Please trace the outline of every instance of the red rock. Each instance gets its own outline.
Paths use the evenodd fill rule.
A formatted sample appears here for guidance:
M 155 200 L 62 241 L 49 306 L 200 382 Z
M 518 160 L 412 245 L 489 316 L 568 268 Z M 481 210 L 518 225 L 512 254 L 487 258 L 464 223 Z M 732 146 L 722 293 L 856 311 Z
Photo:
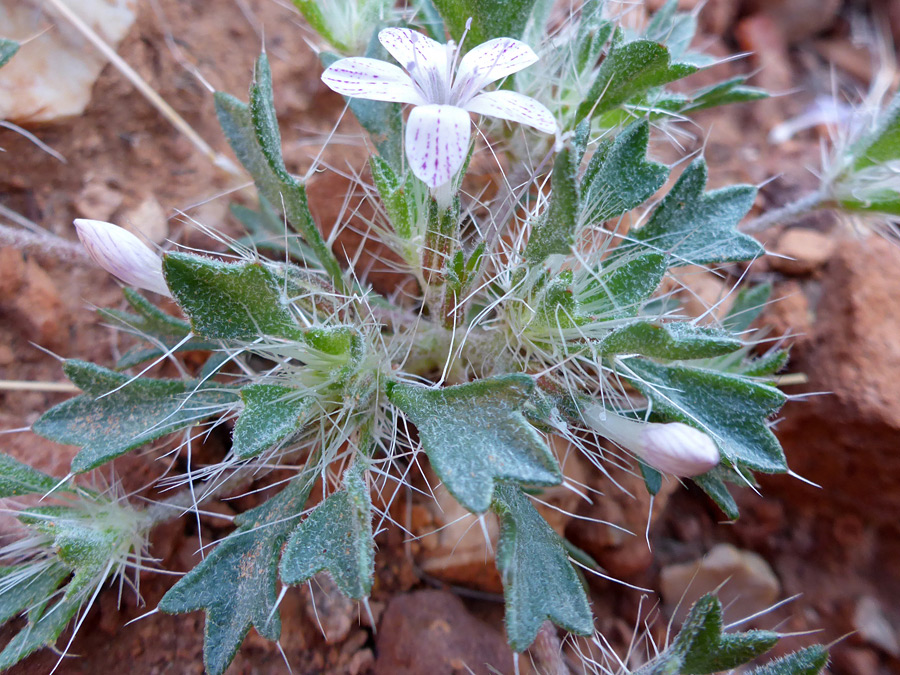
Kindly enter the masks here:
M 772 268 L 786 274 L 801 276 L 810 275 L 823 267 L 831 257 L 834 252 L 837 243 L 834 237 L 817 231 L 805 228 L 792 228 L 785 231 L 779 238 L 772 252 L 777 255 L 769 257 L 769 263 Z
M 458 597 L 448 592 L 427 590 L 395 596 L 389 603 L 377 634 L 377 654 L 374 670 L 374 675 L 456 675 L 460 673 L 472 673 L 476 675 L 513 672 L 513 654 L 499 631 L 470 614 Z
M 829 29 L 834 23 L 844 0 L 751 0 L 745 4 L 751 12 L 757 12 L 770 18 L 784 34 L 789 44 L 795 44 Z

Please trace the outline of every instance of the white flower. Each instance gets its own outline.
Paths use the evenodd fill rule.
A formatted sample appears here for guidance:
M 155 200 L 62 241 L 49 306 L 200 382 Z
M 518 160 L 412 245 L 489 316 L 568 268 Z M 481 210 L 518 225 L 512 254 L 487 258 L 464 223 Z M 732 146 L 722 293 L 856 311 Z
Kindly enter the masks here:
M 404 68 L 376 59 L 357 57 L 342 59 L 331 65 L 322 75 L 323 82 L 333 90 L 346 96 L 383 101 L 410 103 L 415 106 L 409 116 L 405 137 L 406 152 L 412 172 L 432 189 L 448 182 L 459 169 L 467 155 L 470 136 L 470 112 L 496 117 L 528 125 L 546 133 L 555 133 L 557 126 L 554 117 L 546 107 L 529 97 L 507 90 L 481 92 L 487 85 L 537 62 L 538 57 L 528 45 L 512 38 L 496 38 L 475 47 L 458 60 L 458 50 L 453 42 L 442 44 L 413 30 L 402 28 L 387 28 L 379 32 L 380 43 Z
M 597 404 L 582 410 L 583 417 L 588 426 L 593 430 L 630 451 L 648 465 L 663 473 L 681 477 L 691 477 L 705 473 L 719 464 L 721 455 L 715 443 L 707 434 L 681 422 L 665 423 L 648 423 L 616 415 Z
M 163 276 L 161 259 L 135 235 L 124 229 L 108 222 L 77 218 L 74 222 L 79 238 L 90 256 L 96 263 L 128 285 L 172 297 Z

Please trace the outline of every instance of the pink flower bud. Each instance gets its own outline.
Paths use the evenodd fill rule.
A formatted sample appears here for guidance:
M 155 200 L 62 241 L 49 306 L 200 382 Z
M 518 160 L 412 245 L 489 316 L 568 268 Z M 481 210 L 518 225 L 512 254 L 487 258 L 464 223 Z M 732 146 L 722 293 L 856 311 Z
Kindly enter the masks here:
M 681 422 L 667 423 L 649 423 L 621 416 L 609 411 L 598 405 L 593 405 L 583 410 L 583 418 L 591 429 L 628 450 L 648 465 L 661 472 L 680 477 L 691 477 L 705 473 L 719 464 L 720 454 L 715 442 L 705 433 Z
M 171 295 L 162 272 L 162 262 L 159 256 L 146 245 L 136 236 L 123 228 L 107 222 L 87 219 L 76 219 L 74 223 L 80 240 L 91 258 L 100 266 L 126 284 L 170 297 Z

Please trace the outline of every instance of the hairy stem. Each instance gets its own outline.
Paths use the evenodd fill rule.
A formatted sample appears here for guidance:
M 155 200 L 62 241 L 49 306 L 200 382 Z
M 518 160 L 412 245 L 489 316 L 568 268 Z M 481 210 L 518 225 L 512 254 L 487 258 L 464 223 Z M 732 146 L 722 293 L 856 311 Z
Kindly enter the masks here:
M 741 231 L 748 233 L 754 233 L 762 231 L 774 226 L 795 220 L 811 212 L 828 206 L 826 192 L 818 190 L 784 206 L 764 214 L 740 226 Z

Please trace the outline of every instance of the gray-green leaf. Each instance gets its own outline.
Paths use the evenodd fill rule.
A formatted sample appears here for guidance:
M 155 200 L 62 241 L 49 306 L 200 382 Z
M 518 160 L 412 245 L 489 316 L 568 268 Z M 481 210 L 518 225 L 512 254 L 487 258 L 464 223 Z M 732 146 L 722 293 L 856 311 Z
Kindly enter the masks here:
M 0 498 L 14 497 L 29 494 L 47 494 L 59 483 L 58 479 L 37 470 L 19 461 L 8 455 L 0 453 Z
M 548 619 L 567 630 L 580 635 L 590 635 L 593 630 L 593 619 L 584 587 L 570 562 L 562 539 L 543 519 L 519 487 L 507 484 L 498 484 L 494 494 L 493 508 L 500 520 L 500 532 L 496 560 L 503 581 L 506 610 L 506 633 L 510 645 L 516 652 L 524 651 L 534 640 L 542 623 Z
M 54 441 L 83 447 L 72 461 L 72 471 L 78 473 L 93 469 L 131 450 L 174 431 L 194 425 L 206 418 L 222 412 L 236 402 L 237 393 L 221 388 L 199 388 L 196 381 L 139 378 L 122 387 L 132 378 L 87 362 L 69 359 L 64 366 L 65 374 L 85 392 L 52 408 L 33 424 L 33 431 Z
M 284 283 L 269 266 L 261 262 L 246 262 L 228 263 L 174 251 L 164 256 L 163 267 L 167 282 L 178 304 L 190 319 L 193 331 L 202 337 L 251 341 L 265 335 L 297 340 L 302 338 L 302 331 L 293 318 L 284 299 Z
M 308 411 L 312 401 L 310 397 L 301 394 L 295 389 L 278 385 L 260 384 L 252 384 L 241 388 L 241 396 L 244 407 L 234 427 L 232 450 L 235 456 L 243 460 L 257 455 L 300 430 L 304 426 L 305 418 L 304 413 Z
M 818 675 L 828 663 L 828 651 L 821 645 L 813 645 L 754 669 L 747 675 Z
M 524 255 L 526 261 L 532 266 L 540 265 L 550 254 L 569 255 L 577 232 L 579 201 L 579 192 L 576 174 L 578 168 L 572 148 L 566 147 L 557 155 L 552 174 L 552 191 L 549 204 L 546 209 L 537 219 L 527 243 Z
M 616 330 L 602 340 L 598 348 L 603 354 L 639 354 L 656 358 L 670 360 L 696 359 L 723 355 L 741 348 L 741 342 L 728 333 L 712 328 L 694 325 L 684 321 L 674 322 L 640 321 Z
M 779 473 L 787 470 L 784 454 L 778 441 L 766 424 L 766 419 L 782 406 L 786 397 L 776 388 L 735 375 L 679 365 L 664 365 L 640 358 L 634 358 L 623 361 L 624 374 L 653 404 L 653 413 L 671 421 L 678 421 L 698 427 L 710 434 L 717 443 L 724 457 L 731 463 L 744 465 L 752 469 L 768 473 Z
M 704 193 L 707 177 L 707 165 L 701 157 L 691 163 L 657 208 L 647 224 L 629 233 L 633 239 L 660 251 L 669 252 L 675 259 L 674 264 L 708 264 L 749 260 L 764 254 L 764 249 L 754 238 L 737 231 L 736 226 L 752 206 L 757 188 L 747 185 L 738 185 Z M 619 247 L 627 249 L 641 244 L 624 241 Z
M 472 19 L 471 29 L 466 38 L 467 45 L 476 45 L 496 37 L 509 37 L 517 39 L 521 37 L 530 17 L 535 0 L 432 0 L 439 11 L 454 39 L 459 41 L 464 33 L 468 19 Z
M 6 64 L 17 52 L 19 48 L 19 43 L 8 39 L 0 38 L 0 67 Z
M 510 374 L 439 389 L 415 385 L 395 383 L 389 385 L 388 396 L 392 403 L 402 410 L 417 427 L 422 444 L 434 470 L 454 497 L 468 510 L 480 514 L 490 507 L 496 480 L 509 480 L 531 485 L 554 485 L 561 481 L 560 470 L 544 439 L 523 415 L 522 409 L 528 402 L 535 386 L 534 380 L 525 374 Z
M 374 548 L 370 499 L 363 466 L 357 463 L 348 470 L 342 490 L 332 494 L 314 509 L 292 535 L 285 548 L 281 564 L 281 577 L 285 584 L 295 585 L 303 582 L 322 571 L 326 571 L 331 575 L 340 591 L 350 598 L 359 599 L 367 596 L 371 589 L 374 576 Z
M 280 618 L 275 606 L 278 561 L 283 543 L 296 524 L 296 517 L 301 514 L 313 483 L 307 476 L 299 475 L 274 498 L 236 518 L 238 529 L 218 544 L 204 560 L 169 590 L 159 603 L 159 610 L 168 613 L 182 613 L 203 609 L 206 614 L 204 637 L 204 662 L 210 675 L 220 675 L 228 666 L 252 624 L 265 639 L 278 640 L 281 630 Z

